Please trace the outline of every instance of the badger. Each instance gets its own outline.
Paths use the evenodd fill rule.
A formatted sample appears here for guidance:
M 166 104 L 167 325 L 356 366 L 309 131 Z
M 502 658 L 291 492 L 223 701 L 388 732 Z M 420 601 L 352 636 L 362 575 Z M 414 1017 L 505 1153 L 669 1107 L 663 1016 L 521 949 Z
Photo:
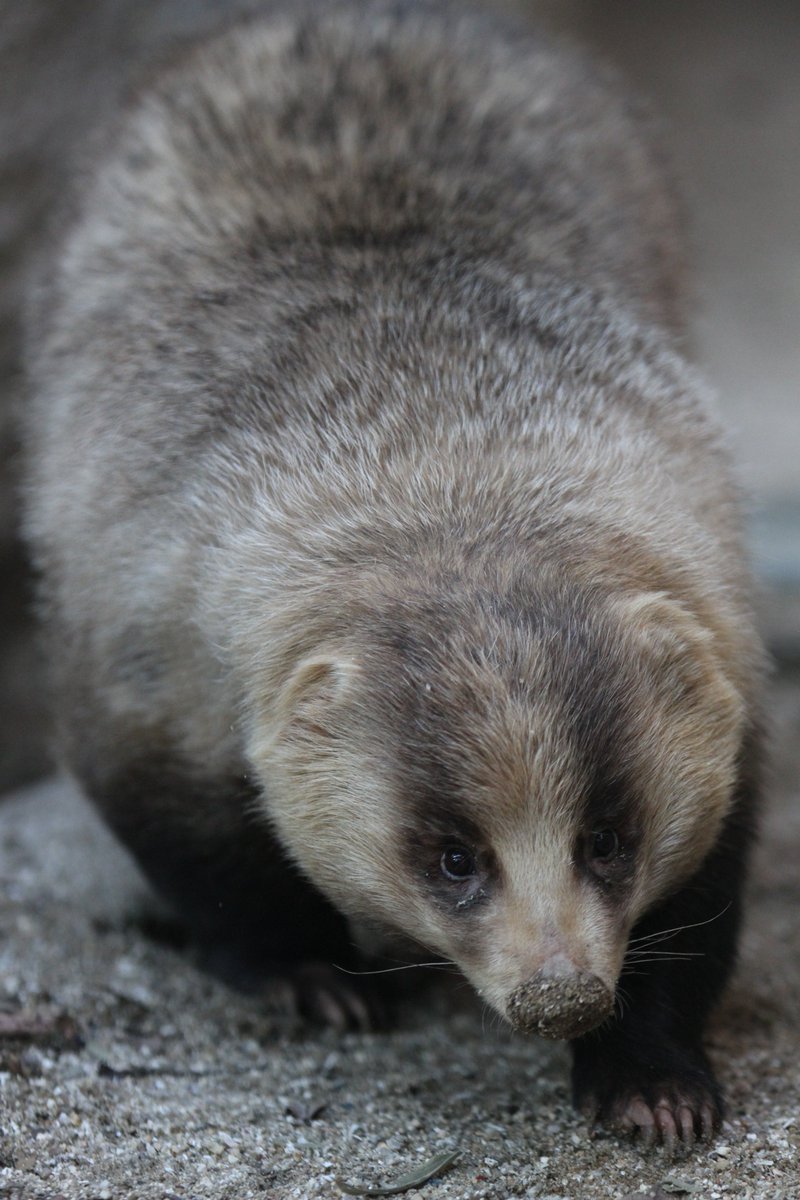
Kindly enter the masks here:
M 718 1129 L 723 1100 L 702 1044 L 707 1019 L 733 964 L 758 783 L 761 653 L 753 619 L 737 486 L 705 386 L 685 357 L 686 288 L 683 216 L 649 120 L 605 68 L 541 35 L 451 3 L 334 0 L 326 4 L 273 4 L 185 50 L 151 74 L 116 121 L 79 186 L 30 304 L 27 534 L 38 573 L 63 760 L 156 885 L 204 938 L 298 985 L 306 964 L 323 964 L 308 991 L 329 1014 L 339 1003 L 324 964 L 342 963 L 357 930 L 394 932 L 460 969 L 484 1001 L 516 1030 L 572 1042 L 574 1102 L 593 1118 L 649 1142 L 689 1143 Z

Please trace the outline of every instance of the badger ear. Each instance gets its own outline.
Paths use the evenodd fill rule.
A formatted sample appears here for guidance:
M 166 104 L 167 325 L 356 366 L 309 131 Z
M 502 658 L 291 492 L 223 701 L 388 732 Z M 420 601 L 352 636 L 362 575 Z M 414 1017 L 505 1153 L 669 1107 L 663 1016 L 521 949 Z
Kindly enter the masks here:
M 301 738 L 335 738 L 339 728 L 343 703 L 352 692 L 355 681 L 360 673 L 360 666 L 356 660 L 344 653 L 317 653 L 301 661 L 292 674 L 280 694 L 276 707 L 277 723 L 283 736 Z
M 692 646 L 696 648 L 704 643 L 711 643 L 713 635 L 710 630 L 703 627 L 695 616 L 681 604 L 662 591 L 630 593 L 616 599 L 614 604 L 615 610 L 625 629 L 638 638 L 643 644 L 648 642 L 665 649 Z
M 708 628 L 687 608 L 664 592 L 641 592 L 618 599 L 614 605 L 624 637 L 631 640 L 651 670 L 662 694 L 668 701 L 690 708 L 700 708 L 707 719 L 728 736 L 738 734 L 744 718 L 744 705 L 738 691 L 724 671 L 724 658 L 713 628 Z

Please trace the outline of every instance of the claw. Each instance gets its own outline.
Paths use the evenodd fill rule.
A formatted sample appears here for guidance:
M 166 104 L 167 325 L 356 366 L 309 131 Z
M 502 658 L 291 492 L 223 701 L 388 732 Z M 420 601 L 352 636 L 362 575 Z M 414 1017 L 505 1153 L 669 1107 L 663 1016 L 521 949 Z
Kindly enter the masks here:
M 657 1130 L 655 1124 L 650 1124 L 645 1126 L 641 1127 L 640 1134 L 640 1144 L 641 1148 L 647 1151 L 651 1150 L 656 1143 L 657 1139 Z
M 695 1139 L 695 1114 L 688 1106 L 683 1105 L 678 1108 L 677 1116 L 680 1129 L 681 1139 L 685 1147 L 689 1148 L 694 1145 Z
M 349 982 L 344 981 L 328 967 L 316 964 L 305 964 L 288 970 L 286 974 L 273 976 L 261 988 L 262 1001 L 268 1011 L 297 1020 L 306 1020 L 327 1026 L 340 1033 L 352 1029 L 363 1032 L 373 1029 L 379 1024 L 380 1016 Z
M 323 988 L 319 988 L 305 995 L 305 1004 L 307 1011 L 321 1023 L 326 1025 L 338 1032 L 344 1032 L 348 1026 L 348 1014 L 345 1006 L 339 997 Z
M 652 1109 L 641 1096 L 635 1096 L 630 1100 L 622 1111 L 618 1123 L 621 1130 L 626 1133 L 632 1134 L 638 1131 L 642 1139 L 646 1141 L 655 1136 L 655 1129 Z
M 670 1157 L 674 1156 L 678 1135 L 678 1128 L 672 1107 L 665 1103 L 658 1103 L 654 1110 L 655 1122 L 661 1136 L 661 1141 Z
M 588 1115 L 620 1135 L 633 1137 L 643 1152 L 661 1145 L 669 1157 L 690 1151 L 700 1140 L 713 1140 L 721 1120 L 715 1081 L 699 1049 L 694 1060 L 688 1051 L 675 1048 L 675 1065 L 667 1061 L 660 1079 L 652 1066 L 623 1060 L 620 1065 L 604 1059 L 592 1064 L 592 1072 L 576 1054 L 575 1088 L 577 1101 Z M 665 1050 L 662 1057 L 670 1059 Z
M 717 1128 L 717 1121 L 716 1114 L 710 1105 L 705 1104 L 701 1107 L 699 1116 L 702 1141 L 709 1142 L 712 1140 Z
M 618 1111 L 614 1123 L 618 1132 L 624 1135 L 636 1136 L 641 1150 L 648 1151 L 660 1143 L 669 1157 L 674 1157 L 678 1150 L 690 1150 L 701 1135 L 706 1140 L 710 1139 L 716 1128 L 715 1110 L 708 1102 L 695 1110 L 689 1103 L 672 1098 L 661 1098 L 651 1105 L 642 1095 L 634 1095 Z

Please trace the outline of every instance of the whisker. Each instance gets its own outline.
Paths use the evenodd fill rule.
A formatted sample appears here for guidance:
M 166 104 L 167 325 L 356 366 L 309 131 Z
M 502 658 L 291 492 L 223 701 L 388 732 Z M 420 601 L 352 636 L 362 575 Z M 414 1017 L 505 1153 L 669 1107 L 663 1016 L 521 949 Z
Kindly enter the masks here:
M 639 968 L 649 965 L 664 965 L 664 960 L 641 959 L 633 962 L 624 966 L 620 973 L 622 975 L 636 974 Z
M 332 964 L 337 971 L 353 976 L 376 975 L 420 968 L 434 968 L 449 971 L 458 970 L 455 963 L 442 960 L 427 962 L 414 962 L 386 968 L 357 970 L 349 969 L 337 964 Z
M 644 956 L 647 956 L 646 961 L 655 961 L 659 960 L 668 961 L 686 960 L 696 957 L 705 957 L 704 952 L 674 951 L 652 951 L 646 947 L 642 949 L 629 952 L 625 957 L 626 961 L 645 961 Z
M 499 1031 L 505 1033 L 510 1032 L 513 1037 L 516 1032 L 507 1022 L 504 1017 L 493 1008 L 488 1006 L 490 1015 L 490 1033 L 495 1034 Z
M 718 913 L 708 919 L 694 923 L 683 925 L 649 934 L 643 935 L 637 938 L 631 939 L 629 945 L 634 946 L 638 944 L 649 943 L 655 943 L 677 934 L 686 930 L 701 927 L 710 924 L 717 920 L 726 913 L 731 906 L 732 900 Z

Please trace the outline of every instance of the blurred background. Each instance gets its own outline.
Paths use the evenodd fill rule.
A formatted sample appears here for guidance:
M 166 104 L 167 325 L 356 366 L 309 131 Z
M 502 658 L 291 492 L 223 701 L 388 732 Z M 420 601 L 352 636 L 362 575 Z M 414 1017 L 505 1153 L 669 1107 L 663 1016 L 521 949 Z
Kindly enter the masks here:
M 800 5 L 794 0 L 529 0 L 484 0 L 497 8 L 527 16 L 594 47 L 620 70 L 660 113 L 690 213 L 696 270 L 695 355 L 719 393 L 721 410 L 735 438 L 745 482 L 752 496 L 751 545 L 762 588 L 762 618 L 765 634 L 780 667 L 791 674 L 800 668 L 800 169 Z M 43 671 L 31 630 L 29 574 L 15 532 L 19 453 L 13 420 L 25 398 L 20 369 L 20 306 L 26 272 L 82 147 L 145 66 L 184 40 L 258 4 L 247 0 L 0 0 L 0 794 L 49 771 L 49 727 Z

